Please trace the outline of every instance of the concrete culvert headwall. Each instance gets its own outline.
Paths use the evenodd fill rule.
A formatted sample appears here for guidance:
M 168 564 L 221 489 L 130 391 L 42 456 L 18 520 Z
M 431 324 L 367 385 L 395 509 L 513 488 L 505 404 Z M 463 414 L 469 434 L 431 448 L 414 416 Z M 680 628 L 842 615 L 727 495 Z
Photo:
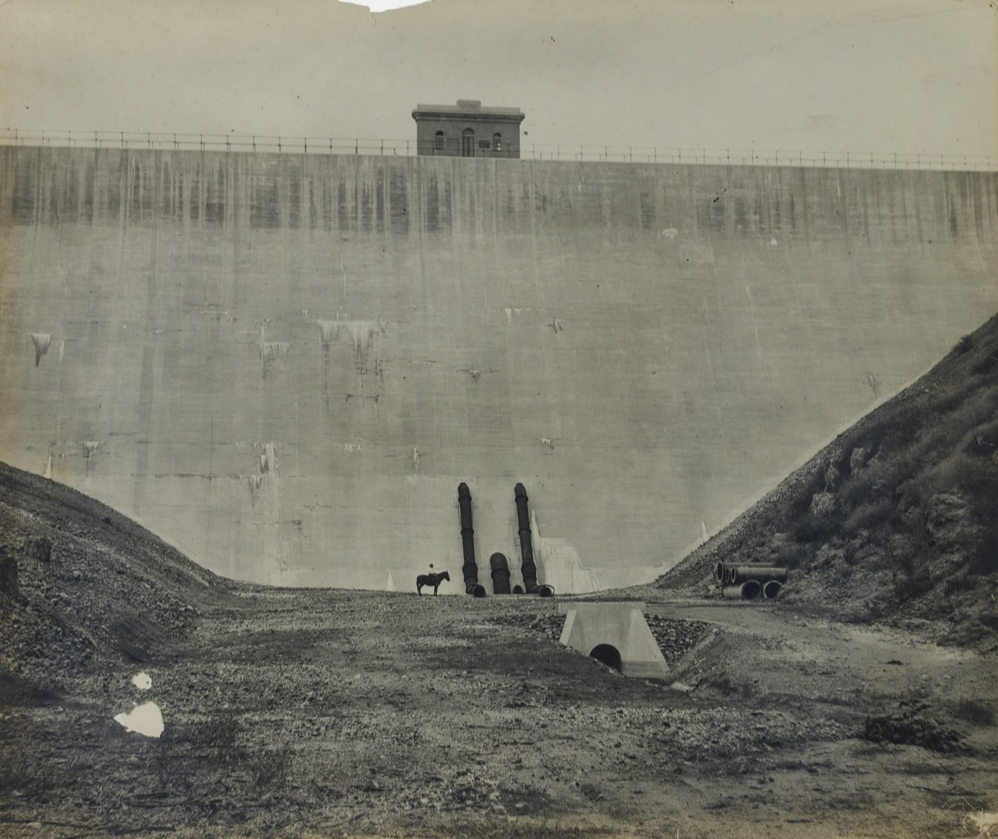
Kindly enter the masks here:
M 620 651 L 612 645 L 608 644 L 599 644 L 590 651 L 589 656 L 597 660 L 618 671 L 622 671 L 622 657 Z
M 567 614 L 559 642 L 584 654 L 595 657 L 626 675 L 650 678 L 664 678 L 669 670 L 661 650 L 644 617 L 644 603 L 631 602 L 568 602 L 560 604 L 560 610 Z

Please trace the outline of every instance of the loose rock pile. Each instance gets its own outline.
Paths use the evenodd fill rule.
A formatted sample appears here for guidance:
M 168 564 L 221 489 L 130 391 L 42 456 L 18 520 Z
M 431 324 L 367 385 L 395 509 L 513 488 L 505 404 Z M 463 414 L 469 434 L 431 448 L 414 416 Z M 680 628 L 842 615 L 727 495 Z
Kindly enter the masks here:
M 679 661 L 692 649 L 704 639 L 710 630 L 710 624 L 700 621 L 665 617 L 651 614 L 644 616 L 668 664 L 672 665 Z

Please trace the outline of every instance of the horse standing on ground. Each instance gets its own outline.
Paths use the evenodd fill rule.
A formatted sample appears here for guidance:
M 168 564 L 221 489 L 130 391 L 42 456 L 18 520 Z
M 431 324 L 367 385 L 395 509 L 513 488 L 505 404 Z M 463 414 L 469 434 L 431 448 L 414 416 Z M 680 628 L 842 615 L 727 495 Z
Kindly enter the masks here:
M 422 586 L 433 586 L 433 595 L 436 595 L 439 585 L 444 581 L 451 581 L 447 570 L 437 573 L 431 573 L 423 575 L 418 575 L 416 579 L 417 591 L 420 595 Z

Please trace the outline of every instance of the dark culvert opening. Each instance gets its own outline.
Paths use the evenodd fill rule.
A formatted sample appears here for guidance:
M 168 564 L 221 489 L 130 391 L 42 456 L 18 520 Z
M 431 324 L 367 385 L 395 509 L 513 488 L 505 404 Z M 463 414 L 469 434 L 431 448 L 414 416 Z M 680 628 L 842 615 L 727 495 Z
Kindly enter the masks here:
M 600 644 L 593 648 L 589 655 L 606 665 L 620 672 L 623 664 L 620 652 L 614 646 L 607 644 Z

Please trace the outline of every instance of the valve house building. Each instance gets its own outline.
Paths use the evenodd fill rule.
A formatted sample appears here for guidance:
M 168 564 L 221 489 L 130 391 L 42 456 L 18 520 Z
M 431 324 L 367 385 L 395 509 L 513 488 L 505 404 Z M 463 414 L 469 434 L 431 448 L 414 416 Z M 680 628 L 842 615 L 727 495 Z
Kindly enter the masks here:
M 526 115 L 517 108 L 483 107 L 479 100 L 458 100 L 456 106 L 432 105 L 418 105 L 412 114 L 417 126 L 417 151 L 419 155 L 520 158 L 520 124 Z

